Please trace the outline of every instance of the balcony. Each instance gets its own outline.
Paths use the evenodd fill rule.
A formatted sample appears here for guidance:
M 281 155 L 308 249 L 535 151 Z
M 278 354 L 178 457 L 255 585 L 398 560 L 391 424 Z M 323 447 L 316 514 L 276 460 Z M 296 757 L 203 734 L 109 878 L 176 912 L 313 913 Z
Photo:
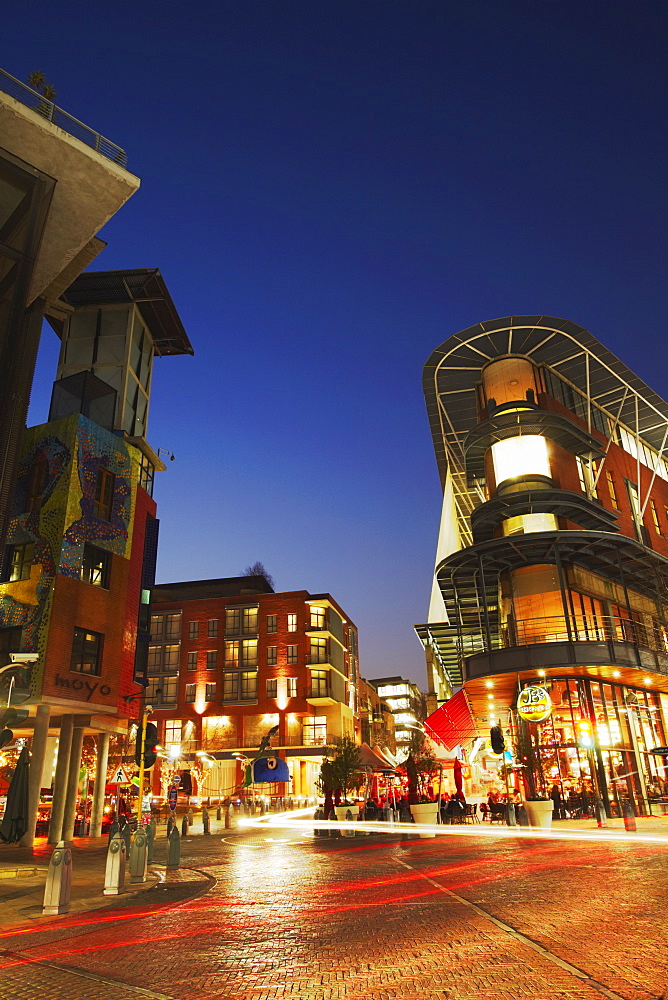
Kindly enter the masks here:
M 127 154 L 123 149 L 71 116 L 35 90 L 4 71 L 0 69 L 0 89 L 25 106 L 39 114 L 47 120 L 121 167 L 127 167 Z
M 306 701 L 312 705 L 333 705 L 337 703 L 337 699 L 333 696 L 331 687 L 324 685 L 313 685 L 306 690 Z

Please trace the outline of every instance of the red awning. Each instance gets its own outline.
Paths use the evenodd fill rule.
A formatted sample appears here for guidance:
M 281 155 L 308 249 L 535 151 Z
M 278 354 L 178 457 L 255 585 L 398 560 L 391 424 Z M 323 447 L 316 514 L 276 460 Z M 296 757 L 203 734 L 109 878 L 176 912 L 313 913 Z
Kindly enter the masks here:
M 478 729 L 468 697 L 463 688 L 425 720 L 424 725 L 425 730 L 429 736 L 450 751 L 456 747 L 474 739 L 478 736 Z

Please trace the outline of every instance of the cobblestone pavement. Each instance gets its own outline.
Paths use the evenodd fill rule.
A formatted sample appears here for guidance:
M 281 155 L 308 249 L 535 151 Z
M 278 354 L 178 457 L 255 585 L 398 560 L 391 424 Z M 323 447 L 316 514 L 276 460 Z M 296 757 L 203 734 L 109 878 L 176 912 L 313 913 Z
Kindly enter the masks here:
M 253 828 L 247 835 L 185 839 L 181 863 L 216 880 L 204 895 L 181 902 L 161 903 L 158 885 L 123 907 L 73 914 L 0 934 L 0 1000 L 95 1000 L 149 998 L 217 1000 L 416 1000 L 529 997 L 538 1000 L 645 1000 L 668 997 L 668 952 L 665 941 L 667 847 L 633 842 L 601 844 L 456 836 L 432 840 L 388 838 L 318 839 L 290 830 Z

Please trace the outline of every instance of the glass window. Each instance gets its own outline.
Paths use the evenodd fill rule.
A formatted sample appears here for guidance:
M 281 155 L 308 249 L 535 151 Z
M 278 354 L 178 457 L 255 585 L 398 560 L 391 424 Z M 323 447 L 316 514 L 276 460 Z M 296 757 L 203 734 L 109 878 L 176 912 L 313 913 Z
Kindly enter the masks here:
M 286 662 L 289 664 L 297 664 L 297 653 L 298 647 L 295 645 L 288 645 L 286 655 Z
M 312 663 L 323 663 L 327 662 L 327 640 L 325 639 L 315 638 L 310 640 L 309 661 Z
M 197 652 L 188 652 L 187 657 L 187 664 L 188 670 L 197 670 Z
M 277 664 L 277 646 L 268 646 L 267 649 L 267 665 L 272 666 Z
M 239 640 L 225 641 L 225 666 L 236 666 L 239 662 L 239 656 L 240 644 Z
M 655 530 L 657 534 L 661 535 L 662 533 L 657 507 L 655 501 L 652 499 L 650 499 L 650 505 L 653 522 Z
M 297 677 L 288 677 L 287 680 L 287 698 L 297 697 Z
M 103 636 L 80 628 L 75 628 L 73 639 L 70 666 L 70 670 L 86 674 L 99 675 L 101 671 L 101 657 Z
M 277 678 L 269 678 L 266 682 L 266 696 L 273 699 L 277 698 Z
M 525 475 L 539 475 L 550 478 L 551 474 L 546 439 L 538 435 L 524 435 L 499 441 L 492 445 L 492 456 L 496 483 L 499 485 L 506 480 Z
M 303 740 L 305 746 L 311 746 L 325 744 L 327 739 L 326 730 L 326 717 L 314 717 L 310 718 L 305 718 L 303 722 Z
M 612 471 L 606 470 L 606 478 L 612 506 L 619 510 L 619 505 L 615 482 Z
M 216 701 L 216 686 L 217 686 L 215 682 L 208 682 L 205 686 L 205 699 L 207 702 Z
M 199 626 L 199 622 L 195 621 L 191 621 L 189 624 L 189 638 L 194 639 L 198 638 Z
M 311 670 L 311 697 L 323 697 L 327 696 L 327 671 L 321 670 Z
M 147 665 L 150 672 L 154 672 L 159 671 L 162 661 L 162 646 L 155 644 L 149 644 Z
M 194 703 L 196 698 L 196 683 L 190 683 L 185 685 L 185 699 L 186 703 Z
M 37 511 L 41 508 L 42 495 L 48 476 L 48 462 L 46 458 L 40 457 L 33 462 L 28 472 L 25 510 L 31 512 Z
M 112 513 L 115 476 L 105 468 L 99 468 L 97 478 L 93 508 L 93 514 L 102 520 L 110 521 Z
M 82 582 L 108 589 L 109 583 L 110 553 L 85 542 L 83 553 L 83 558 L 80 573 L 80 578 Z
M 241 662 L 242 666 L 251 667 L 257 667 L 258 663 L 258 640 L 243 640 L 241 646 Z
M 287 615 L 287 631 L 293 632 L 297 630 L 297 614 L 292 613 Z
M 217 637 L 218 633 L 218 619 L 214 620 L 208 620 L 208 637 Z
M 206 656 L 206 665 L 207 669 L 215 669 L 217 665 L 217 650 L 208 650 Z
M 155 677 L 149 679 L 149 683 L 146 689 L 146 700 L 155 706 L 175 705 L 177 700 L 178 684 L 178 677 Z
M 180 656 L 180 647 L 177 643 L 176 645 L 165 645 L 163 648 L 163 669 L 169 671 L 178 669 Z
M 258 630 L 258 608 L 243 608 L 243 634 L 255 634 Z
M 226 634 L 235 635 L 241 633 L 241 613 L 240 609 L 226 609 L 225 614 L 225 630 Z
M 311 629 L 324 629 L 326 626 L 326 610 L 324 607 L 316 606 L 310 606 L 310 625 Z
M 165 722 L 164 742 L 167 747 L 180 744 L 182 736 L 182 725 L 181 721 L 169 720 Z
M 225 673 L 223 683 L 223 694 L 224 700 L 238 700 L 238 693 L 239 673 Z
M 267 633 L 277 633 L 277 614 L 267 615 Z
M 158 639 L 162 637 L 163 631 L 164 615 L 151 615 L 150 623 L 151 637 L 153 639 Z
M 241 699 L 244 700 L 253 699 L 257 698 L 257 673 L 253 671 L 245 671 L 240 674 L 240 683 Z
M 35 549 L 34 542 L 11 546 L 9 550 L 9 559 L 8 580 L 11 582 L 29 579 L 32 565 L 34 561 Z
M 180 611 L 176 613 L 169 613 L 165 615 L 165 636 L 168 638 L 179 638 L 181 631 L 181 622 L 182 616 Z

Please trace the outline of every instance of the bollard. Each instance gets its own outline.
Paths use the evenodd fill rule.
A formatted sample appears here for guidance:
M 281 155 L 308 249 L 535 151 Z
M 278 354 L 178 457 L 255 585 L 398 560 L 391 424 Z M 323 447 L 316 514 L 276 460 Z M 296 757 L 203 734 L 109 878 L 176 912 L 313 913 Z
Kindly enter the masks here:
M 172 830 L 169 840 L 168 858 L 166 867 L 172 869 L 180 867 L 180 838 L 178 830 L 175 824 Z
M 193 812 L 192 808 L 189 808 L 187 814 L 188 824 L 189 826 L 193 825 L 194 819 Z
M 219 804 L 216 811 L 216 817 L 217 821 L 220 821 L 222 817 L 222 812 L 221 807 Z
M 153 862 L 153 856 L 155 836 L 155 827 L 153 822 L 151 822 L 146 829 L 147 843 L 147 865 L 152 864 Z
M 108 846 L 111 841 L 114 835 L 120 831 L 120 827 L 117 821 L 115 819 L 110 828 L 108 838 Z
M 166 836 L 169 839 L 171 832 L 175 825 L 175 821 L 174 814 L 170 814 L 167 824 Z
M 124 887 L 126 856 L 126 845 L 122 834 L 118 831 L 110 842 L 107 854 L 103 895 L 115 895 L 124 892 Z
M 139 826 L 132 840 L 130 852 L 130 883 L 142 883 L 146 881 L 146 875 L 148 855 L 148 845 L 145 827 Z
M 225 814 L 225 829 L 231 829 L 232 825 L 231 820 L 231 805 L 226 808 Z
M 210 820 L 208 810 L 206 807 L 203 807 L 202 812 L 203 831 L 204 835 L 210 835 Z
M 181 836 L 185 837 L 188 832 L 188 819 L 187 815 L 184 815 L 182 820 L 181 831 Z
M 625 829 L 628 832 L 635 832 L 637 828 L 636 823 L 635 815 L 632 804 L 629 800 L 624 800 L 622 803 L 622 811 Z
M 602 798 L 597 798 L 595 808 L 598 828 L 607 828 L 607 818 L 604 804 Z
M 265 805 L 264 800 L 260 800 L 260 815 L 263 816 L 265 815 Z
M 129 855 L 131 844 L 132 831 L 130 825 L 127 821 L 119 832 L 121 836 L 125 842 L 125 849 L 126 857 Z
M 324 819 L 324 812 L 321 808 L 316 808 L 314 815 L 314 820 L 318 821 Z M 319 837 L 325 835 L 325 831 L 320 828 L 316 825 L 314 825 L 314 836 Z
M 521 827 L 529 827 L 529 822 L 528 815 L 524 804 L 520 804 L 516 810 L 517 825 Z
M 64 841 L 60 841 L 54 849 L 50 858 L 44 894 L 42 915 L 56 915 L 68 913 L 71 886 L 72 864 L 71 848 L 65 846 Z
M 506 822 L 509 827 L 513 827 L 517 826 L 517 819 L 515 805 L 514 803 L 508 802 L 506 806 Z

